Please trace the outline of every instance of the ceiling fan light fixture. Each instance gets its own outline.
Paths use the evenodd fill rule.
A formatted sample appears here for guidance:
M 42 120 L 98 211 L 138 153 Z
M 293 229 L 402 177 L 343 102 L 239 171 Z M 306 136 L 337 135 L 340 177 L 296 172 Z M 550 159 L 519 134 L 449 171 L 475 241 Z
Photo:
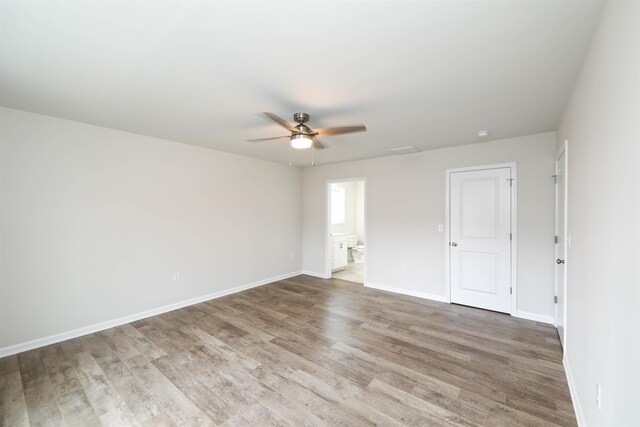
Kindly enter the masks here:
M 296 135 L 292 135 L 290 140 L 292 148 L 299 149 L 306 149 L 311 147 L 313 143 L 312 137 L 308 135 L 298 134 L 294 134 Z
M 321 138 L 332 136 L 361 132 L 364 132 L 368 129 L 363 124 L 348 126 L 312 129 L 304 124 L 310 119 L 308 113 L 297 113 L 292 117 L 299 124 L 295 126 L 274 113 L 264 112 L 267 117 L 289 131 L 289 135 L 278 137 L 263 138 L 246 140 L 252 142 L 273 140 L 283 138 L 289 138 L 290 142 L 289 149 L 291 158 L 291 152 L 294 148 L 300 150 L 312 148 L 312 157 L 315 150 L 321 150 L 327 147 L 322 142 L 315 138 L 317 136 Z

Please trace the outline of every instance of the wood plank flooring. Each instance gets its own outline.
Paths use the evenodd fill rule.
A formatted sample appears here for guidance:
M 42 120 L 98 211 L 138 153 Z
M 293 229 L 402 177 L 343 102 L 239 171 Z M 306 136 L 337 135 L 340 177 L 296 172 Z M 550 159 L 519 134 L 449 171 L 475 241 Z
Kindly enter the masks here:
M 350 282 L 300 276 L 0 360 L 0 425 L 5 426 L 37 425 L 114 426 L 202 425 L 241 426 L 286 425 L 450 425 L 497 426 L 576 425 L 555 329 L 549 326 L 473 308 L 426 301 L 370 289 Z

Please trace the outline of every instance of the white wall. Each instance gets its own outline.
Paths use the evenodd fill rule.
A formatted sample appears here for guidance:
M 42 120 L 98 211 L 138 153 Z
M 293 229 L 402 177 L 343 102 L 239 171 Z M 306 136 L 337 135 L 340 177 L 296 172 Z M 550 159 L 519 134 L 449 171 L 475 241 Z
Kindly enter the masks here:
M 3 108 L 1 112 L 1 265 L 0 348 L 18 344 L 274 277 L 298 271 L 301 267 L 301 171 L 297 168 L 94 126 Z M 172 282 L 172 272 L 180 272 L 183 280 L 178 284 Z
M 366 283 L 426 294 L 438 298 L 445 298 L 445 234 L 437 231 L 437 225 L 445 223 L 445 169 L 458 167 L 516 161 L 518 177 L 518 310 L 539 315 L 548 321 L 553 314 L 554 206 L 554 186 L 552 176 L 554 172 L 555 132 L 425 152 L 402 156 L 387 157 L 307 168 L 303 172 L 303 267 L 305 271 L 321 275 L 325 274 L 325 189 L 327 180 L 366 177 L 367 241 Z M 406 263 L 406 272 L 401 271 L 400 263 Z
M 640 119 L 640 2 L 607 2 L 602 18 L 558 132 L 558 143 L 568 139 L 569 152 L 568 183 L 568 232 L 572 237 L 567 259 L 568 282 L 565 362 L 572 381 L 574 404 L 584 425 L 640 425 Z M 596 382 L 602 386 L 602 403 L 599 411 L 595 403 Z

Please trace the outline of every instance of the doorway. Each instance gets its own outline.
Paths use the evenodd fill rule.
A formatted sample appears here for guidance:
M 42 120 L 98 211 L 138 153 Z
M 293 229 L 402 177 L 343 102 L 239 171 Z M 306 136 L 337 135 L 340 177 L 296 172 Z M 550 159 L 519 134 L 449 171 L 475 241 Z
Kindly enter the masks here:
M 448 268 L 448 290 L 450 302 L 511 314 L 515 314 L 516 306 L 516 252 L 516 205 L 515 201 L 516 177 L 515 163 L 509 163 L 447 170 L 447 219 L 448 237 L 446 252 Z
M 555 321 L 561 343 L 564 349 L 566 336 L 566 289 L 567 273 L 565 263 L 567 256 L 567 186 L 567 141 L 565 141 L 557 154 L 555 164 L 555 197 L 556 201 L 555 224 L 555 248 L 556 258 L 555 279 L 556 285 L 554 302 L 555 304 Z
M 365 233 L 365 195 L 366 183 L 364 178 L 356 178 L 344 180 L 327 182 L 327 245 L 328 275 L 332 278 L 358 283 L 364 283 L 367 252 Z

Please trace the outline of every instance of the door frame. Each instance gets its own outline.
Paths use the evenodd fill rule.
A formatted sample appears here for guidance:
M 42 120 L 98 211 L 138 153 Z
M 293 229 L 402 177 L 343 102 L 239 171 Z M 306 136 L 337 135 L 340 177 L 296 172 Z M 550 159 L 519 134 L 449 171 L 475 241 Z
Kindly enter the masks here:
M 568 235 L 568 147 L 568 140 L 564 140 L 554 159 L 555 171 L 556 176 L 558 172 L 558 162 L 561 156 L 564 155 L 564 214 L 562 219 L 565 234 L 564 248 L 563 254 L 558 254 L 558 244 L 554 245 L 555 260 L 561 256 L 565 260 L 563 277 L 563 302 L 564 324 L 563 335 L 562 340 L 563 348 L 566 348 L 567 328 L 567 280 L 568 276 L 567 272 L 568 266 L 567 262 L 568 252 L 568 244 L 569 242 Z M 556 178 L 555 189 L 555 205 L 554 210 L 555 214 L 554 221 L 554 235 L 558 237 L 558 184 Z M 557 269 L 557 263 L 554 268 L 555 295 L 557 296 L 559 288 Z M 558 304 L 554 304 L 554 325 L 557 329 L 558 323 Z
M 364 181 L 364 200 L 363 215 L 364 219 L 363 236 L 365 245 L 370 246 L 368 242 L 368 185 L 366 177 L 354 177 L 352 178 L 347 178 L 327 180 L 325 184 L 325 265 L 324 277 L 330 279 L 332 275 L 331 266 L 331 184 L 358 181 Z M 363 276 L 363 285 L 366 285 L 366 279 L 368 275 L 369 263 L 369 258 L 370 249 L 366 248 Z
M 515 317 L 517 310 L 517 224 L 517 171 L 516 162 L 483 165 L 445 169 L 445 231 L 444 235 L 445 263 L 446 302 L 451 303 L 451 278 L 450 270 L 451 266 L 450 253 L 450 181 L 452 173 L 495 169 L 502 168 L 510 168 L 512 180 L 511 193 L 511 231 L 512 235 L 511 244 L 511 290 L 512 288 L 510 314 Z

